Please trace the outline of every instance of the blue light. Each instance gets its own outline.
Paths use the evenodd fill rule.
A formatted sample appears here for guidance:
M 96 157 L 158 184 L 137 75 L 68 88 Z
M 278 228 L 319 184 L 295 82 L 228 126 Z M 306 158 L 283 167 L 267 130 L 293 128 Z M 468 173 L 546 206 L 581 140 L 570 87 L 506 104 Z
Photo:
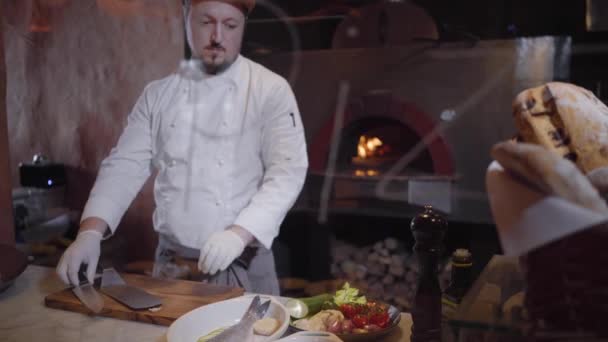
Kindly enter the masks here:
M 53 182 L 50 178 L 47 182 L 48 186 L 52 186 Z

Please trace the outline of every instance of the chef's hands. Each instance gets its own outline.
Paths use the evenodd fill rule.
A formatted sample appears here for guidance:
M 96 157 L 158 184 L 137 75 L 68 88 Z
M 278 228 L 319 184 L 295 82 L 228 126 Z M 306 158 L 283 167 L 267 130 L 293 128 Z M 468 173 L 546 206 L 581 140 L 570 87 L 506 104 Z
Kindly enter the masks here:
M 201 249 L 198 265 L 199 270 L 206 274 L 213 275 L 218 272 L 223 271 L 238 257 L 242 254 L 246 246 L 253 241 L 253 236 L 244 228 L 234 225 L 225 230 L 215 233 L 210 236 Z
M 79 281 L 78 274 L 81 264 L 88 264 L 86 274 L 89 283 L 93 284 L 95 274 L 100 255 L 100 247 L 103 234 L 96 230 L 92 229 L 81 231 L 76 239 L 63 254 L 57 266 L 57 273 L 65 284 L 79 285 Z

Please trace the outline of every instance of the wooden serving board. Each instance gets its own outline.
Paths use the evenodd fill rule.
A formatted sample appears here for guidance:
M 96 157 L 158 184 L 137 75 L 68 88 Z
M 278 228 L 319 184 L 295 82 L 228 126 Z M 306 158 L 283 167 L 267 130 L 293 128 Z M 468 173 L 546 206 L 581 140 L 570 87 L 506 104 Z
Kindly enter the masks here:
M 184 314 L 192 310 L 205 305 L 240 296 L 244 294 L 244 289 L 212 285 L 193 281 L 160 279 L 136 274 L 120 274 L 127 284 L 140 288 L 161 298 L 162 304 L 161 309 L 155 312 L 148 310 L 132 310 L 120 303 L 100 292 L 104 300 L 104 309 L 97 315 L 124 320 L 136 321 L 167 326 Z M 70 289 L 65 289 L 45 297 L 45 305 L 52 308 L 77 312 L 93 315 L 91 311 L 83 305 Z

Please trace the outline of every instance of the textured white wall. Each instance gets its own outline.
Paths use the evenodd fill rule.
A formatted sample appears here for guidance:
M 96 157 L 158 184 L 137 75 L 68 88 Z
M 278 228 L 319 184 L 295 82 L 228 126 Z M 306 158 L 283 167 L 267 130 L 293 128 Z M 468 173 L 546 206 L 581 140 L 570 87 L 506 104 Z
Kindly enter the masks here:
M 123 14 L 109 5 L 123 1 L 69 0 L 58 6 L 49 8 L 51 31 L 47 33 L 33 33 L 29 31 L 30 16 L 32 0 L 4 1 L 7 17 L 5 47 L 7 52 L 8 78 L 8 121 L 13 165 L 28 160 L 33 153 L 43 152 L 53 160 L 89 170 L 95 170 L 121 131 L 127 114 L 146 83 L 166 75 L 176 66 L 183 54 L 183 45 L 179 2 L 162 0 L 146 1 L 147 7 L 139 13 L 127 11 Z M 17 170 L 13 166 L 14 184 Z
M 126 122 L 126 117 L 146 84 L 151 81 L 165 76 L 174 70 L 183 56 L 183 35 L 180 0 L 41 0 L 52 29 L 48 32 L 30 32 L 30 24 L 34 0 L 5 0 L 2 4 L 5 15 L 5 34 L 4 45 L 6 53 L 7 83 L 8 134 L 10 141 L 10 160 L 13 186 L 18 186 L 18 163 L 30 161 L 33 153 L 45 153 L 51 160 L 65 164 L 69 167 L 67 201 L 72 208 L 81 209 L 85 202 L 101 161 L 114 145 Z M 125 217 L 124 225 L 137 225 L 127 233 L 134 240 L 142 228 L 148 230 L 152 204 L 149 183 Z M 154 234 L 145 234 L 153 245 Z

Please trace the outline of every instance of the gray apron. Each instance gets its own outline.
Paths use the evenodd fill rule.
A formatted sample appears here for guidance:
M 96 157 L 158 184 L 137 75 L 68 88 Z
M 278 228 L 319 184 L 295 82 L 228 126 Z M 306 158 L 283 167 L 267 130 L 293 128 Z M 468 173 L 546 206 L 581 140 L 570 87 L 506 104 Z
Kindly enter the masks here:
M 279 285 L 272 251 L 261 246 L 259 247 L 247 247 L 244 253 L 224 271 L 219 272 L 212 276 L 207 275 L 203 275 L 200 280 L 205 283 L 244 288 L 247 292 L 279 296 L 280 294 Z M 199 250 L 186 247 L 172 241 L 164 235 L 159 235 L 159 242 L 156 251 L 153 273 L 154 277 L 177 278 L 190 270 L 185 266 L 176 265 L 175 258 L 181 258 L 192 261 L 197 262 L 200 254 Z

